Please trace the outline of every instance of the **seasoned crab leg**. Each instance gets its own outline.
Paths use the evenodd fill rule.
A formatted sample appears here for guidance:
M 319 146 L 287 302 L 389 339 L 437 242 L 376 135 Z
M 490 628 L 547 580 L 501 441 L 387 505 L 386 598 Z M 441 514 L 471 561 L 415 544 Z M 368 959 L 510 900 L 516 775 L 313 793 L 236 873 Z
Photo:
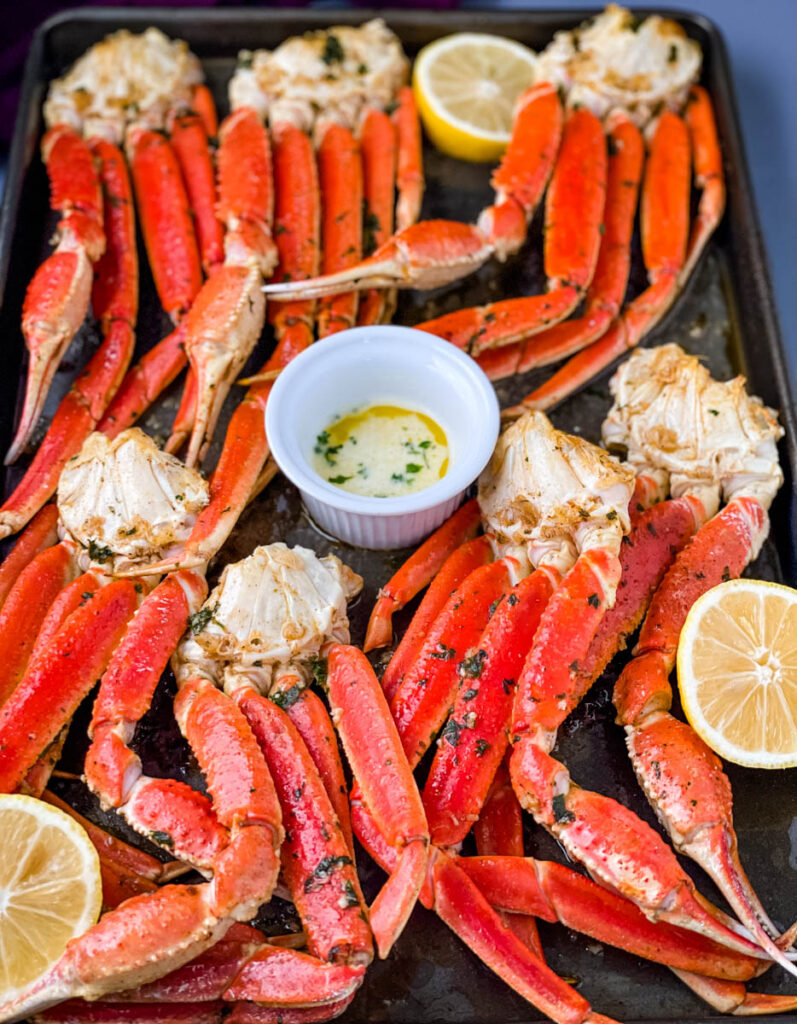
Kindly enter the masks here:
M 198 517 L 191 534 L 179 554 L 152 566 L 150 571 L 159 573 L 206 564 L 225 542 L 255 489 L 269 452 L 265 429 L 264 411 L 274 381 L 252 383 L 230 420 L 221 454 L 210 481 L 210 501 Z M 300 277 L 312 275 L 318 267 L 320 209 L 316 167 L 312 144 L 307 134 L 289 123 L 280 123 L 272 129 L 275 194 L 275 240 L 279 254 L 277 273 Z M 313 342 L 314 302 L 308 300 L 271 307 L 270 316 L 279 342 L 264 368 L 268 372 L 281 368 Z
M 527 225 L 554 170 L 546 211 L 546 268 L 551 296 L 567 295 L 572 310 L 592 277 L 597 257 L 604 200 L 606 160 L 604 135 L 599 121 L 586 111 L 572 112 L 562 130 L 563 112 L 555 90 L 546 83 L 527 90 L 519 99 L 512 137 L 504 159 L 492 178 L 497 202 L 483 211 L 476 226 L 446 221 L 424 221 L 401 230 L 362 264 L 315 281 L 267 286 L 268 293 L 281 300 L 330 294 L 347 285 L 357 289 L 385 286 L 432 288 L 447 284 L 478 268 L 494 254 L 501 259 L 518 250 L 525 238 Z
M 61 472 L 69 459 L 79 451 L 86 438 L 95 427 L 119 388 L 131 360 L 135 342 L 134 330 L 138 307 L 138 269 L 132 196 L 125 158 L 117 146 L 100 139 L 92 139 L 88 146 L 96 159 L 104 197 L 103 208 L 104 226 L 107 243 L 104 253 L 97 261 L 91 298 L 94 314 L 101 324 L 104 341 L 61 402 L 46 433 L 23 478 L 0 509 L 0 534 L 5 535 L 20 530 L 54 493 Z
M 57 510 L 55 504 L 47 504 L 36 514 L 22 533 L 0 566 L 0 612 L 4 606 L 8 596 L 22 572 L 38 554 L 57 543 L 58 539 L 57 530 Z
M 194 218 L 198 247 L 205 275 L 210 277 L 221 264 L 224 258 L 224 233 L 222 224 L 216 215 L 216 194 L 215 171 L 208 143 L 208 137 L 202 117 L 197 113 L 181 113 L 173 119 L 170 134 L 170 142 L 175 151 L 181 169 L 191 211 Z
M 27 289 L 23 308 L 22 329 L 29 355 L 29 362 L 24 403 L 16 433 L 5 459 L 6 466 L 13 463 L 24 449 L 39 418 L 54 375 L 68 346 L 84 319 L 88 310 L 92 279 L 92 266 L 105 250 L 102 194 L 92 152 L 77 132 L 67 125 L 61 124 L 49 129 L 42 142 L 42 152 L 50 182 L 52 208 L 60 213 L 57 248 L 36 271 Z
M 227 225 L 224 265 L 206 282 L 187 314 L 185 345 L 189 360 L 197 378 L 197 408 L 186 459 L 189 466 L 196 464 L 210 440 L 223 402 L 229 389 L 257 341 L 264 325 L 265 305 L 260 288 L 263 277 L 269 275 L 276 261 L 277 251 L 271 236 L 273 213 L 273 191 L 271 153 L 268 135 L 255 111 L 250 108 L 239 108 L 226 119 L 220 130 L 219 171 L 219 215 Z
M 629 304 L 604 336 L 573 357 L 544 384 L 524 400 L 525 407 L 547 409 L 560 401 L 632 348 L 654 327 L 668 310 L 702 252 L 724 209 L 725 191 L 721 153 L 710 100 L 707 93 L 699 87 L 693 87 L 686 113 L 686 126 L 673 114 L 661 115 L 651 144 L 643 189 L 642 220 L 643 255 L 651 283 L 648 288 Z M 686 165 L 691 141 L 696 183 L 702 190 L 697 219 L 688 238 L 689 192 L 689 171 Z
M 370 108 L 364 117 L 359 133 L 362 162 L 363 194 L 364 198 L 362 255 L 368 257 L 394 233 L 394 188 L 396 177 L 397 129 L 392 119 L 384 112 Z M 388 321 L 395 307 L 395 290 L 371 289 L 360 296 L 357 317 L 358 326 Z
M 420 214 L 424 188 L 424 182 L 422 162 L 422 142 L 420 122 L 412 88 L 404 85 L 398 92 L 397 105 L 392 115 L 397 137 L 397 152 L 396 185 L 398 193 L 395 214 L 396 227 L 400 231 L 416 222 Z
M 522 373 L 570 355 L 602 336 L 619 312 L 624 299 L 630 265 L 630 248 L 644 158 L 644 145 L 641 133 L 626 115 L 616 111 L 605 122 L 609 150 L 606 200 L 601 241 L 595 273 L 586 295 L 584 316 L 565 321 L 535 335 L 533 340 L 523 341 L 527 336 L 523 316 L 523 299 L 506 300 L 480 309 L 479 328 L 485 327 L 484 319 L 493 311 L 499 319 L 501 311 L 506 311 L 507 340 L 513 343 L 489 349 L 477 357 L 478 363 L 491 379 Z M 454 318 L 472 313 L 466 310 L 418 326 L 436 333 Z M 490 333 L 500 328 L 494 323 Z
M 359 144 L 350 129 L 340 124 L 318 124 L 316 131 L 322 135 L 317 150 L 319 186 L 322 198 L 322 274 L 333 274 L 357 264 L 362 256 L 363 171 Z M 318 308 L 318 334 L 322 338 L 355 325 L 358 305 L 358 293 L 350 290 L 323 298 Z

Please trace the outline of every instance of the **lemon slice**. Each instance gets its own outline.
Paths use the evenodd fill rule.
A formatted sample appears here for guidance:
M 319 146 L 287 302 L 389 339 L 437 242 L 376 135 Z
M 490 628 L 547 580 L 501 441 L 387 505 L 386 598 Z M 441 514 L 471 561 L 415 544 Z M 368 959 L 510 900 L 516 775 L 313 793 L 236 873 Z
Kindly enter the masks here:
M 689 611 L 680 639 L 677 656 L 678 679 L 684 711 L 693 728 L 714 751 L 727 760 L 750 767 L 777 768 L 797 766 L 797 590 L 764 581 L 741 579 L 720 584 L 703 595 Z
M 445 153 L 466 161 L 497 161 L 510 139 L 515 103 L 520 93 L 532 83 L 537 58 L 533 51 L 518 43 L 499 36 L 473 33 L 459 33 L 438 40 L 421 49 L 414 66 L 413 86 L 419 111 L 427 132 L 435 145 Z
M 102 895 L 99 857 L 86 832 L 65 813 L 37 799 L 20 795 L 0 795 L 0 975 L 0 1002 L 14 998 L 52 966 L 62 954 L 69 940 L 87 930 L 97 919 L 101 909 Z

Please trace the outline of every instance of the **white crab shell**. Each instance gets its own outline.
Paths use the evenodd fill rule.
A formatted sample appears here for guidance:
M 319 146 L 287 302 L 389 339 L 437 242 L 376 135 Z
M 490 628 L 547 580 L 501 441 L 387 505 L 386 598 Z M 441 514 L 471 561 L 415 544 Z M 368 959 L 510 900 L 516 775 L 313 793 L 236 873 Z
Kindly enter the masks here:
M 292 123 L 306 131 L 312 130 L 320 114 L 326 122 L 337 121 L 355 130 L 365 106 L 384 109 L 392 104 L 408 75 L 408 62 L 398 38 L 381 19 L 374 19 L 358 27 L 340 26 L 289 38 L 273 51 L 261 50 L 241 53 L 238 68 L 229 85 L 230 107 L 252 106 L 273 125 L 282 122 Z
M 640 128 L 646 125 L 663 105 L 678 112 L 685 106 L 690 86 L 699 78 L 702 61 L 700 45 L 687 37 L 683 29 L 674 21 L 653 14 L 639 23 L 629 11 L 611 3 L 600 15 L 573 30 L 557 32 L 552 42 L 540 55 L 535 71 L 536 81 L 549 81 L 564 88 L 569 106 L 585 106 L 601 118 L 614 109 L 622 109 Z
M 150 437 L 136 427 L 122 432 L 113 441 L 100 433 L 92 433 L 63 470 L 58 485 L 57 502 L 62 530 L 87 552 L 87 560 L 106 572 L 117 573 L 146 566 L 164 558 L 186 541 L 199 513 L 208 502 L 208 484 L 196 470 L 189 469 L 178 459 L 160 450 Z M 112 557 L 98 557 L 98 551 L 112 552 Z
M 727 502 L 734 496 L 751 495 L 767 509 L 783 481 L 775 442 L 784 434 L 775 412 L 747 393 L 743 376 L 724 382 L 716 381 L 699 359 L 672 343 L 655 348 L 637 350 L 618 368 L 609 385 L 615 401 L 602 427 L 605 444 L 626 448 L 628 462 L 638 470 L 648 467 L 664 468 L 670 475 L 670 492 L 676 497 L 689 493 L 700 497 L 710 514 L 715 511 L 721 494 Z
M 274 672 L 280 669 L 302 673 L 307 664 L 318 657 L 328 643 L 350 641 L 347 603 L 362 589 L 362 579 L 332 554 L 319 558 L 312 550 L 298 546 L 291 549 L 281 542 L 259 547 L 244 560 L 228 565 L 192 625 L 192 633 L 179 646 L 172 663 L 178 678 L 197 669 L 232 690 L 243 675 L 265 692 Z
M 44 109 L 45 121 L 49 128 L 58 123 L 67 123 L 88 137 L 98 134 L 117 144 L 123 142 L 126 127 L 133 122 L 152 129 L 164 129 L 172 112 L 190 107 L 193 86 L 203 81 L 199 60 L 182 40 L 171 40 L 157 28 L 149 28 L 143 33 L 135 34 L 122 30 L 112 34 L 86 51 L 65 75 L 51 83 Z
M 543 562 L 565 571 L 573 564 L 579 551 L 598 546 L 618 553 L 623 535 L 630 528 L 628 506 L 634 484 L 634 472 L 600 448 L 579 437 L 556 430 L 542 412 L 529 411 L 508 427 L 499 438 L 490 462 L 480 478 L 478 497 L 485 529 L 493 534 L 500 549 L 536 566 Z

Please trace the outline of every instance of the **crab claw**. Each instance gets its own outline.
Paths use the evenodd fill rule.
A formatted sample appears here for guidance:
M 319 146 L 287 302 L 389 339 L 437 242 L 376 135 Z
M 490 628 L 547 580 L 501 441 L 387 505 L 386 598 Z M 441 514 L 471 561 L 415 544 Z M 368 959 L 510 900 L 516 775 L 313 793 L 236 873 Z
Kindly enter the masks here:
M 429 220 L 412 225 L 397 233 L 365 260 L 339 272 L 304 281 L 283 282 L 267 285 L 262 289 L 272 299 L 279 301 L 320 297 L 335 294 L 343 290 L 363 290 L 375 287 L 395 287 L 427 290 L 449 284 L 477 269 L 494 254 L 494 247 L 479 227 L 453 221 Z

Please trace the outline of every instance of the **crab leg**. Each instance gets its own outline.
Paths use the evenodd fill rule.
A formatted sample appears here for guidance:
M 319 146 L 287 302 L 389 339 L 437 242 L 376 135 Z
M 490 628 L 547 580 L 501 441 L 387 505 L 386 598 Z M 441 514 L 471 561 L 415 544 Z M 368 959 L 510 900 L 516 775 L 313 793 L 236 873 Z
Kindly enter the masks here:
M 348 844 L 314 763 L 298 731 L 284 711 L 248 686 L 244 686 L 235 693 L 235 699 L 246 717 L 259 743 L 275 783 L 282 810 L 286 836 L 281 849 L 282 873 L 306 930 L 309 953 L 323 961 L 334 961 L 351 965 L 367 965 L 372 957 L 372 942 L 359 891 L 359 884 Z
M 191 306 L 202 285 L 202 271 L 192 215 L 177 155 L 168 140 L 160 133 L 135 126 L 128 133 L 127 145 L 141 228 L 157 292 L 164 310 L 177 324 Z
M 734 981 L 748 981 L 757 974 L 761 966 L 759 959 L 732 952 L 709 938 L 662 921 L 652 922 L 630 901 L 563 865 L 531 858 L 499 856 L 458 857 L 456 863 L 476 885 L 491 905 L 519 914 L 529 914 L 550 922 L 558 922 L 596 940 L 670 967 Z
M 697 215 L 693 223 L 684 266 L 681 273 L 681 286 L 688 279 L 707 242 L 721 219 L 725 205 L 725 185 L 721 151 L 710 97 L 703 87 L 696 85 L 691 89 L 685 117 L 689 129 L 692 146 L 695 184 L 701 192 Z
M 404 86 L 398 91 L 397 106 L 392 115 L 397 137 L 397 153 L 396 184 L 398 192 L 395 216 L 397 229 L 400 231 L 417 221 L 420 213 L 424 188 L 424 182 L 422 162 L 422 141 L 420 123 L 412 87 Z
M 525 372 L 568 356 L 601 337 L 619 313 L 624 299 L 630 265 L 630 248 L 644 158 L 644 145 L 641 133 L 627 116 L 616 111 L 606 122 L 609 150 L 606 201 L 603 219 L 603 230 L 595 273 L 587 293 L 584 317 L 558 324 L 535 336 L 533 341 L 519 341 L 511 346 L 485 351 L 476 360 L 491 379 Z M 507 300 L 494 305 L 507 307 L 527 300 Z M 518 323 L 521 333 L 514 332 L 511 339 L 528 337 Z M 522 312 L 522 306 L 511 307 Z
M 480 814 L 495 774 L 504 757 L 508 742 L 507 731 L 511 717 L 515 683 L 546 606 L 560 578 L 557 572 L 542 567 L 518 583 L 498 605 L 477 643 L 475 653 L 460 663 L 461 682 L 423 790 L 423 800 L 433 844 L 442 847 L 458 847 Z
M 360 131 L 364 204 L 364 221 L 362 254 L 367 257 L 393 235 L 394 228 L 394 188 L 396 174 L 397 128 L 389 116 L 381 111 L 371 109 L 366 112 Z M 361 295 L 357 315 L 357 325 L 365 325 L 388 321 L 395 307 L 395 291 L 372 289 Z
M 322 273 L 331 274 L 356 265 L 362 257 L 363 172 L 359 144 L 350 130 L 342 125 L 333 123 L 318 128 L 322 135 L 317 152 L 319 181 L 322 198 Z M 319 304 L 318 321 L 319 337 L 324 337 L 355 325 L 358 300 L 357 291 L 347 291 L 324 298 Z
M 329 651 L 327 684 L 332 713 L 346 754 L 366 804 L 382 836 L 397 853 L 396 865 L 370 909 L 370 922 L 380 957 L 385 958 L 404 927 L 418 896 L 426 874 L 429 836 L 421 800 L 397 730 L 378 682 L 365 656 L 354 647 L 336 644 Z
M 209 140 L 214 140 L 218 133 L 218 122 L 215 102 L 209 88 L 203 84 L 198 84 L 193 87 L 192 106 L 201 119 L 206 134 Z
M 3 535 L 19 530 L 54 493 L 61 471 L 96 426 L 121 384 L 132 357 L 135 341 L 134 327 L 138 308 L 138 267 L 135 238 L 135 225 L 130 183 L 124 156 L 117 147 L 101 139 L 92 139 L 89 146 L 97 161 L 104 197 L 103 209 L 107 247 L 96 263 L 92 299 L 94 314 L 101 323 L 104 337 L 101 345 L 60 403 L 46 434 L 23 478 L 0 510 L 0 531 Z
M 527 224 L 540 200 L 554 166 L 562 134 L 563 112 L 556 91 L 548 84 L 528 89 L 519 99 L 512 137 L 503 161 L 492 177 L 498 203 L 482 212 L 479 225 L 468 225 L 453 221 L 431 220 L 405 226 L 370 257 L 354 267 L 316 280 L 310 286 L 305 282 L 267 286 L 275 298 L 316 297 L 337 292 L 342 287 L 361 289 L 376 287 L 434 288 L 455 281 L 475 270 L 495 253 L 501 259 L 520 248 L 525 238 Z
M 518 858 L 524 857 L 522 810 L 514 793 L 506 764 L 502 763 L 498 769 L 473 831 L 479 856 L 502 855 Z M 544 955 L 534 915 L 499 911 L 499 915 L 506 926 L 543 961 Z
M 169 560 L 151 566 L 148 571 L 159 573 L 204 565 L 222 547 L 251 496 L 268 456 L 268 445 L 265 433 L 264 411 L 273 381 L 252 384 L 231 418 L 220 457 L 211 479 L 209 504 L 201 513 L 181 553 Z M 306 134 L 292 125 L 280 123 L 273 128 L 276 227 L 275 238 L 280 258 L 277 274 L 286 273 L 298 277 L 310 275 L 317 269 L 319 228 L 319 196 L 312 144 Z M 263 369 L 275 371 L 312 343 L 313 302 L 296 302 L 277 307 L 272 320 L 279 342 Z
M 189 113 L 176 116 L 171 126 L 170 139 L 180 165 L 191 210 L 194 217 L 198 245 L 205 276 L 210 276 L 224 260 L 224 235 L 222 223 L 216 218 L 216 193 L 215 172 L 202 117 L 197 113 Z
M 56 505 L 51 503 L 44 506 L 34 517 L 20 535 L 0 566 L 0 611 L 4 606 L 7 598 L 21 573 L 38 554 L 57 543 L 58 539 L 57 530 L 58 515 Z
M 103 671 L 138 603 L 138 595 L 132 581 L 124 580 L 110 583 L 72 613 L 52 642 L 29 664 L 26 674 L 0 711 L 0 732 L 7 738 L 0 752 L 0 792 L 13 792 L 41 753 L 56 737 Z M 64 673 L 65 659 L 71 671 Z
M 475 569 L 494 560 L 492 548 L 488 537 L 480 536 L 464 543 L 449 556 L 431 583 L 384 672 L 381 682 L 387 699 L 391 701 L 402 680 L 421 651 L 425 639 L 435 620 L 449 598 Z
M 423 543 L 380 591 L 378 598 L 370 617 L 364 645 L 365 652 L 389 644 L 392 638 L 391 616 L 401 609 L 432 581 L 448 558 L 460 545 L 474 537 L 481 525 L 478 503 L 474 499 L 467 502 Z
M 186 350 L 197 379 L 197 407 L 186 460 L 189 466 L 195 465 L 212 436 L 221 407 L 229 389 L 259 338 L 265 320 L 265 304 L 260 287 L 263 277 L 271 273 L 278 253 L 271 236 L 273 216 L 273 190 L 271 152 L 268 135 L 254 109 L 241 107 L 228 117 L 220 128 L 219 172 L 219 215 L 229 227 L 225 243 L 225 263 L 205 284 L 186 317 Z
M 667 677 L 674 667 L 678 637 L 689 608 L 700 595 L 726 578 L 738 576 L 759 548 L 768 528 L 767 514 L 754 498 L 736 498 L 708 522 L 678 557 L 654 595 L 634 656 L 617 681 L 614 696 L 620 722 L 625 726 L 630 756 L 638 779 L 678 850 L 695 859 L 714 880 L 740 919 L 770 956 L 796 973 L 763 928 L 775 929 L 754 893 L 739 860 L 736 837 L 733 827 L 731 789 L 720 761 L 689 726 L 668 714 L 673 694 Z
M 16 433 L 5 459 L 6 466 L 13 463 L 24 449 L 39 418 L 56 369 L 88 310 L 92 279 L 92 265 L 105 249 L 102 196 L 93 156 L 87 145 L 71 127 L 61 124 L 49 130 L 42 141 L 42 153 L 50 181 L 51 207 L 62 215 L 58 225 L 58 243 L 55 250 L 37 270 L 28 287 L 23 308 L 22 329 L 29 355 L 29 362 L 24 403 Z
M 694 246 L 687 248 L 689 227 L 690 145 L 689 129 L 685 122 L 669 111 L 659 118 L 650 147 L 643 183 L 641 221 L 643 255 L 650 282 L 649 287 L 628 304 L 605 335 L 574 356 L 549 379 L 524 400 L 524 407 L 546 409 L 562 400 L 638 343 L 660 320 L 668 310 L 684 280 L 684 269 L 687 258 L 694 263 L 709 237 L 708 231 L 701 228 L 693 238 Z M 720 186 L 724 194 L 724 184 L 716 176 L 721 170 L 721 163 L 710 163 L 705 154 L 719 152 L 715 134 L 711 140 L 698 133 L 712 129 L 714 121 L 702 116 L 692 121 L 692 147 L 700 156 L 700 166 L 705 173 L 707 186 L 711 185 L 711 207 L 717 209 L 714 203 Z

